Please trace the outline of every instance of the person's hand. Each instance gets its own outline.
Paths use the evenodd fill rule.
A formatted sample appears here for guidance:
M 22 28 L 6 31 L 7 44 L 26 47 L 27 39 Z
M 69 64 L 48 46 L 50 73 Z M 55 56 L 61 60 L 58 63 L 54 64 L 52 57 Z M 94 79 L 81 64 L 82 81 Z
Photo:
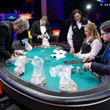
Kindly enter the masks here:
M 72 46 L 70 50 L 70 52 L 71 54 L 75 53 L 75 50 L 73 46 Z
M 16 50 L 15 49 L 14 54 L 11 55 L 11 59 L 15 54 L 19 56 L 21 55 L 24 56 L 24 54 Z
M 82 68 L 83 68 L 84 71 L 89 70 L 87 69 L 91 69 L 90 68 L 91 63 L 84 63 Z
M 76 52 L 75 54 L 74 52 L 73 55 L 76 59 L 77 55 Z
M 11 58 L 15 56 L 15 54 L 14 52 L 11 56 Z
M 43 35 L 39 35 L 38 38 L 43 39 L 45 37 Z
M 50 36 L 47 36 L 47 39 L 50 39 Z
M 89 62 L 94 60 L 94 57 L 88 57 L 84 59 L 83 62 L 86 63 L 84 62 Z
M 6 65 L 7 63 L 10 58 L 8 58 L 5 62 Z

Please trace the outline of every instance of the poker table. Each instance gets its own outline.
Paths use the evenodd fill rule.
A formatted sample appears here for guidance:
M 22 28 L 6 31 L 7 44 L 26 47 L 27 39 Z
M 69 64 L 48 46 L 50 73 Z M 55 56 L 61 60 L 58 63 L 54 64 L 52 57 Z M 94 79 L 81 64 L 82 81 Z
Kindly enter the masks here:
M 73 55 L 68 52 L 69 48 L 67 45 L 59 43 L 52 43 L 50 48 L 44 48 L 40 46 L 42 45 L 34 45 L 32 51 L 29 52 L 25 50 L 23 51 L 27 53 L 26 55 L 26 59 L 27 58 L 33 59 L 35 55 L 43 59 L 44 63 L 43 67 L 45 74 L 47 87 L 45 88 L 30 82 L 31 80 L 34 68 L 31 62 L 33 61 L 31 61 L 25 64 L 25 72 L 22 76 L 17 76 L 14 72 L 14 70 L 15 66 L 9 63 L 5 63 L 3 59 L 0 59 L 0 83 L 2 86 L 3 90 L 7 92 L 11 97 L 20 103 L 33 110 L 37 108 L 38 107 L 42 110 L 46 109 L 53 110 L 70 109 L 74 110 L 84 110 L 84 109 L 88 110 L 92 110 L 96 108 L 96 106 L 100 108 L 100 110 L 102 109 L 102 105 L 105 106 L 109 106 L 110 90 L 110 76 L 108 75 L 103 75 L 99 73 L 94 73 L 90 71 L 83 71 L 82 67 L 83 63 L 69 64 L 65 64 L 64 61 L 80 61 L 82 60 L 78 58 L 74 58 Z M 71 74 L 70 78 L 75 82 L 79 90 L 70 92 L 62 91 L 59 88 L 59 83 L 60 79 L 57 75 L 53 76 L 51 75 L 49 70 L 53 67 L 55 67 L 59 65 L 72 65 L 74 68 L 71 73 Z M 61 48 L 59 49 L 65 50 L 67 51 L 64 58 L 57 59 L 53 57 L 51 57 L 51 53 L 52 55 L 54 50 L 59 47 Z M 77 67 L 80 67 L 81 69 L 80 73 L 77 73 Z M 21 50 L 25 47 L 20 47 Z

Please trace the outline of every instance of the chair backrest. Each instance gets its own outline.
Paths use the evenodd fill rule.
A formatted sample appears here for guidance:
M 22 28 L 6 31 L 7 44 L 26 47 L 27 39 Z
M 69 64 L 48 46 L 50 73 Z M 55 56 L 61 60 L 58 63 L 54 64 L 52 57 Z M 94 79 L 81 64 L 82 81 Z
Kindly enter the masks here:
M 99 52 L 98 55 L 102 55 L 105 50 L 107 46 L 104 44 L 102 44 L 102 48 Z

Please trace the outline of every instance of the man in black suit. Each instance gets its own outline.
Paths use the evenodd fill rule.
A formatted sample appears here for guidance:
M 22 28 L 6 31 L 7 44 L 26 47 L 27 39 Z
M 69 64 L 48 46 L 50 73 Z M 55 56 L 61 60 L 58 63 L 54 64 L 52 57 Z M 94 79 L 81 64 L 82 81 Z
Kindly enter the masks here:
M 48 38 L 49 39 L 50 39 L 51 29 L 50 30 L 50 25 L 48 21 L 48 17 L 46 16 L 42 16 L 42 18 L 40 20 L 33 22 L 31 29 L 32 41 L 34 43 L 41 43 L 43 38 L 44 38 L 44 34 L 47 34 Z
M 16 34 L 21 33 L 25 30 L 28 30 L 29 28 L 29 23 L 26 19 L 22 18 L 20 18 L 14 21 L 15 22 L 5 21 L 0 21 L 0 59 L 2 58 L 6 60 L 13 57 L 15 54 L 20 55 L 21 55 L 23 54 L 19 52 L 12 47 L 13 40 L 14 36 L 14 31 Z
M 84 62 L 89 61 L 93 61 L 89 63 L 84 63 L 83 68 L 84 71 L 87 71 L 85 70 L 90 69 L 94 72 L 105 74 L 110 74 L 110 20 L 109 20 L 105 22 L 100 26 L 101 34 L 102 39 L 103 37 L 104 42 L 108 43 L 108 45 L 106 49 L 102 55 L 94 57 L 89 57 L 85 59 L 84 58 Z

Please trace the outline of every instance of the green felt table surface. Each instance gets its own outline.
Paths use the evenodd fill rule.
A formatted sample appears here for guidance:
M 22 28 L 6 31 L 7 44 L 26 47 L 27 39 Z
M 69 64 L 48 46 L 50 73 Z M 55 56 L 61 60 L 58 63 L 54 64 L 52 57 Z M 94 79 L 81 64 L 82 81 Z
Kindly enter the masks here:
M 49 55 L 53 54 L 53 50 L 54 50 L 57 48 L 52 46 L 49 48 L 37 47 L 32 49 L 32 51 L 28 52 L 29 51 L 24 51 L 28 53 L 26 56 L 26 58 L 30 58 L 33 59 L 35 55 L 36 56 L 37 56 L 43 59 L 44 61 L 44 65 L 43 65 L 46 77 L 46 80 L 47 88 L 53 90 L 59 90 L 59 84 L 60 78 L 58 76 L 54 77 L 51 77 L 50 73 L 49 71 L 51 67 L 56 67 L 57 65 L 68 65 L 64 63 L 64 61 L 73 61 L 77 60 L 75 61 L 82 60 L 78 58 L 74 58 L 73 55 L 68 52 L 64 55 L 66 56 L 65 58 L 61 58 L 58 60 L 55 58 L 53 58 Z M 82 90 L 89 89 L 89 88 L 97 86 L 100 82 L 100 80 L 94 75 L 90 72 L 88 71 L 83 71 L 82 66 L 84 64 L 79 63 L 81 64 L 67 64 L 70 65 L 71 65 L 75 67 L 75 69 L 73 69 L 73 73 L 71 73 L 71 79 L 77 84 L 78 88 L 78 90 Z M 25 73 L 22 75 L 17 77 L 20 77 L 25 80 L 28 81 L 30 81 L 32 77 L 34 67 L 33 66 L 30 60 L 30 62 L 25 64 Z M 11 65 L 8 63 L 7 62 L 7 66 L 12 73 L 14 74 L 14 70 L 15 66 Z M 77 72 L 77 66 L 81 68 L 81 70 L 80 74 L 78 73 Z M 49 59 L 46 59 L 47 58 Z

